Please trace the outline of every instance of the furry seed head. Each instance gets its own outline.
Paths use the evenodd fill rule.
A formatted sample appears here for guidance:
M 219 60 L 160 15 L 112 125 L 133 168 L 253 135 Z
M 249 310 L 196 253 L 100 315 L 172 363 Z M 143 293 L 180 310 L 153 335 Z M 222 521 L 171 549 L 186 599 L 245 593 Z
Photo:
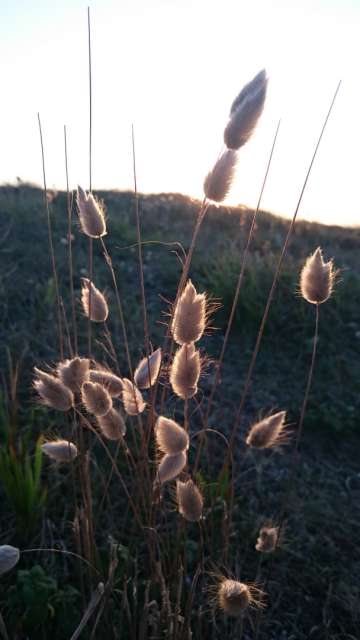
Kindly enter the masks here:
M 205 294 L 198 294 L 190 278 L 178 300 L 174 313 L 171 329 L 174 340 L 180 345 L 196 342 L 201 338 L 204 332 L 206 323 L 206 298 Z
M 267 84 L 266 70 L 262 70 L 247 84 L 244 87 L 233 103 L 231 108 L 229 120 L 224 132 L 224 142 L 229 149 L 238 149 L 244 145 L 250 138 L 255 128 L 263 110 L 266 96 Z
M 138 388 L 142 389 L 146 389 L 154 385 L 158 377 L 160 369 L 162 356 L 161 348 L 159 348 L 148 356 L 150 358 L 144 357 L 140 362 L 134 373 L 134 381 Z
M 234 177 L 237 161 L 237 154 L 235 150 L 228 149 L 222 153 L 216 162 L 213 168 L 206 177 L 204 183 L 204 193 L 207 199 L 217 203 L 223 202 L 229 193 Z
M 119 412 L 113 408 L 104 416 L 96 418 L 102 434 L 108 439 L 111 440 L 120 440 L 126 433 L 126 426 L 123 418 Z
M 34 370 L 38 378 L 34 382 L 34 387 L 39 395 L 43 403 L 48 406 L 60 411 L 69 411 L 74 404 L 74 397 L 72 391 L 61 382 L 58 378 L 35 367 Z
M 281 411 L 272 415 L 271 415 L 256 423 L 251 428 L 246 439 L 246 444 L 252 447 L 262 449 L 266 448 L 277 447 L 287 443 L 289 436 L 290 435 L 284 432 L 286 428 L 285 421 L 286 413 L 285 411 Z
M 313 304 L 320 304 L 328 300 L 331 295 L 333 289 L 335 274 L 332 261 L 326 262 L 323 260 L 322 251 L 319 246 L 314 253 L 307 260 L 301 272 L 300 281 L 300 285 L 301 293 L 304 299 Z
M 89 375 L 90 381 L 98 383 L 105 387 L 109 394 L 113 397 L 119 397 L 123 391 L 122 379 L 107 369 L 104 368 L 97 364 L 97 369 L 90 370 Z
M 265 553 L 270 553 L 275 550 L 278 543 L 279 527 L 275 527 L 264 526 L 260 530 L 258 538 L 255 547 L 257 551 Z
M 158 467 L 156 476 L 155 485 L 162 484 L 174 480 L 181 472 L 184 468 L 186 464 L 187 460 L 187 456 L 185 451 L 181 451 L 181 452 L 177 454 L 172 456 L 167 454 L 163 457 Z
M 256 589 L 240 581 L 229 579 L 224 579 L 220 582 L 217 595 L 219 607 L 229 616 L 236 617 L 243 614 L 247 610 L 249 606 L 259 604 L 254 595 Z
M 199 521 L 201 519 L 203 506 L 203 498 L 200 491 L 193 481 L 190 478 L 188 481 L 184 482 L 177 480 L 176 487 L 176 493 L 179 513 L 187 520 L 193 522 Z
M 66 360 L 58 364 L 57 369 L 58 376 L 63 384 L 75 393 L 80 393 L 82 384 L 89 378 L 89 371 L 90 363 L 89 359 L 77 357 Z
M 100 204 L 89 191 L 88 195 L 80 186 L 78 186 L 77 195 L 77 201 L 79 212 L 80 223 L 83 231 L 87 236 L 94 238 L 99 238 L 107 234 L 104 212 Z
M 82 400 L 85 407 L 88 412 L 91 413 L 97 417 L 101 417 L 107 414 L 112 409 L 112 400 L 110 395 L 106 389 L 101 384 L 88 381 L 82 385 Z
M 174 421 L 163 416 L 159 416 L 155 425 L 155 437 L 158 448 L 164 453 L 172 456 L 188 449 L 189 447 L 189 437 L 184 428 L 183 428 Z
M 20 557 L 20 553 L 19 549 L 14 547 L 10 545 L 0 545 L 0 575 L 1 575 L 11 570 L 19 561 Z
M 94 322 L 105 322 L 109 312 L 106 300 L 104 296 L 94 285 L 88 278 L 82 278 L 83 284 L 81 295 L 81 300 L 84 312 L 88 318 L 90 313 L 90 320 Z M 90 289 L 91 291 L 91 310 L 90 307 Z
M 143 412 L 146 406 L 141 393 L 134 383 L 131 382 L 131 380 L 125 378 L 121 380 L 123 385 L 122 395 L 122 399 L 126 413 L 129 415 L 137 415 Z
M 170 372 L 170 382 L 174 392 L 178 396 L 183 399 L 188 399 L 194 396 L 197 392 L 198 388 L 197 386 L 201 370 L 201 364 L 199 352 L 195 350 L 194 344 L 184 345 L 178 349 L 174 357 Z
M 41 447 L 42 451 L 51 458 L 57 462 L 70 462 L 77 457 L 78 453 L 76 445 L 71 442 L 64 440 L 58 439 L 58 440 L 46 442 Z

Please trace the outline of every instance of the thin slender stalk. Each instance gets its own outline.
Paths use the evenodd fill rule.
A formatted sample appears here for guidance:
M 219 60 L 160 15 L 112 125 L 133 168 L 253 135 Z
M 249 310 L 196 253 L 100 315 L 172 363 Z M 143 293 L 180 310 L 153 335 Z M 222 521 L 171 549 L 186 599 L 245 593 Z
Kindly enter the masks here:
M 315 304 L 315 326 L 311 359 L 309 371 L 303 400 L 301 408 L 297 434 L 290 462 L 290 474 L 280 513 L 276 543 L 268 569 L 266 579 L 264 585 L 264 591 L 266 591 L 270 578 L 274 562 L 275 553 L 280 541 L 284 526 L 286 514 L 288 510 L 290 503 L 295 481 L 295 476 L 299 459 L 299 446 L 303 431 L 304 421 L 311 387 L 313 378 L 317 349 L 319 334 L 319 304 Z M 258 639 L 262 617 L 262 610 L 260 609 L 258 615 L 255 640 Z
M 268 161 L 259 196 L 256 208 L 254 212 L 246 244 L 242 258 L 241 265 L 231 309 L 228 321 L 223 343 L 218 361 L 216 367 L 214 382 L 213 382 L 205 414 L 205 422 L 208 423 L 208 421 L 214 397 L 219 383 L 221 371 L 226 349 L 232 327 L 242 285 L 249 251 L 252 238 L 254 234 L 257 217 L 260 207 L 269 171 L 280 126 L 279 120 L 275 133 Z M 197 471 L 206 433 L 200 441 L 196 456 L 195 465 Z
M 138 250 L 139 270 L 142 303 L 144 332 L 146 353 L 147 357 L 150 355 L 150 348 L 149 333 L 146 303 L 143 269 L 143 264 L 142 251 L 140 218 L 139 207 L 139 198 L 137 186 L 135 143 L 134 126 L 132 123 L 132 143 L 133 165 L 133 174 L 134 186 L 135 204 L 136 226 Z M 149 378 L 150 376 L 150 367 L 149 369 Z
M 171 336 L 171 327 L 177 302 L 185 285 L 189 272 L 191 262 L 199 232 L 209 206 L 208 200 L 204 197 L 202 204 L 198 213 L 191 241 L 189 250 L 187 254 L 178 286 L 174 303 L 172 307 L 168 327 L 163 346 L 163 354 L 167 353 Z M 164 384 L 161 399 L 161 405 L 160 414 L 163 410 L 167 391 L 167 388 Z M 172 339 L 168 355 L 170 359 L 173 351 L 174 342 Z M 157 390 L 157 386 L 156 384 L 155 390 Z
M 74 288 L 73 275 L 73 266 L 72 243 L 72 205 L 69 188 L 68 165 L 67 136 L 67 132 L 66 125 L 64 125 L 64 142 L 65 160 L 66 182 L 67 203 L 68 223 L 68 265 L 69 269 L 70 291 L 72 315 L 72 323 L 74 347 L 75 355 L 78 355 L 78 342 L 77 331 L 76 312 Z
M 88 62 L 89 84 L 89 191 L 92 192 L 92 70 L 91 47 L 91 33 L 90 10 L 88 6 L 87 11 L 88 37 Z M 91 328 L 91 306 L 92 298 L 91 285 L 89 288 L 89 302 L 88 325 L 88 355 L 91 359 L 92 326 Z M 89 238 L 89 279 L 92 284 L 93 281 L 93 238 Z
M 39 113 L 37 114 L 40 137 L 42 162 L 44 197 L 44 203 L 46 212 L 48 232 L 48 238 L 50 255 L 55 288 L 57 309 L 58 330 L 59 342 L 59 349 L 61 360 L 64 357 L 62 327 L 61 308 L 59 290 L 56 262 L 53 244 L 52 233 L 52 229 L 48 197 L 46 180 L 44 148 L 40 115 Z

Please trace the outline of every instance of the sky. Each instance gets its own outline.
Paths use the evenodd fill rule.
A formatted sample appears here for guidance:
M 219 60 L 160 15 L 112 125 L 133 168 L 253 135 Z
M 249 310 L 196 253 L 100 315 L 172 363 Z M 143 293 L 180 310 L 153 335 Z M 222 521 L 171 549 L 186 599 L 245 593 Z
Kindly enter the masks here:
M 93 124 L 93 188 L 132 189 L 131 127 L 134 123 L 138 190 L 142 192 L 180 192 L 201 199 L 203 181 L 222 148 L 223 134 L 232 101 L 243 87 L 261 68 L 266 68 L 270 83 L 265 109 L 255 134 L 239 154 L 239 167 L 227 203 L 256 206 L 278 120 L 282 122 L 261 206 L 284 216 L 292 216 L 324 118 L 339 80 L 342 84 L 301 206 L 300 217 L 330 224 L 360 225 L 358 186 L 360 166 L 360 86 L 359 57 L 360 0 L 98 0 L 90 3 L 92 36 Z M 0 74 L 3 91 L 0 106 L 0 182 L 15 182 L 16 177 L 41 184 L 42 174 L 37 112 L 41 115 L 44 139 L 47 180 L 49 187 L 65 189 L 65 172 L 63 126 L 67 125 L 70 186 L 89 187 L 88 154 L 89 103 L 88 99 L 87 3 L 79 0 L 46 1 L 16 0 L 0 3 Z

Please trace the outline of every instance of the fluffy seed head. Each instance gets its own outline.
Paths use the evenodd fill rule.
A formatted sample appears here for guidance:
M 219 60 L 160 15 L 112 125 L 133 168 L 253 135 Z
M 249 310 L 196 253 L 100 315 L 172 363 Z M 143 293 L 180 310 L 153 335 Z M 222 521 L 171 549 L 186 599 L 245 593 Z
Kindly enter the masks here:
M 203 498 L 199 489 L 191 479 L 185 482 L 177 480 L 176 487 L 176 493 L 179 513 L 187 520 L 193 522 L 201 520 L 203 505 Z
M 276 548 L 278 541 L 279 531 L 279 527 L 273 527 L 265 526 L 260 529 L 258 538 L 256 544 L 256 550 L 260 552 L 267 553 L 273 552 Z
M 84 312 L 88 318 L 90 314 L 90 320 L 94 322 L 105 322 L 109 312 L 107 303 L 105 297 L 94 285 L 89 279 L 83 277 L 83 285 L 81 293 L 81 300 Z M 91 292 L 91 310 L 90 307 L 90 290 Z
M 310 303 L 315 304 L 320 304 L 325 302 L 331 295 L 333 289 L 335 274 L 332 261 L 324 262 L 321 249 L 319 246 L 314 253 L 307 260 L 301 272 L 300 281 L 300 287 L 302 296 Z
M 88 381 L 82 385 L 82 400 L 85 407 L 88 412 L 91 413 L 97 417 L 101 417 L 107 414 L 112 409 L 112 400 L 110 394 L 101 384 Z
M 266 96 L 267 84 L 266 70 L 262 70 L 244 87 L 233 103 L 231 108 L 229 120 L 224 132 L 224 142 L 229 149 L 238 149 L 244 145 L 250 138 L 255 128 L 263 110 Z
M 42 371 L 35 367 L 34 370 L 37 376 L 34 382 L 34 386 L 41 399 L 44 404 L 60 411 L 69 411 L 74 404 L 74 397 L 72 391 L 67 387 L 55 376 Z
M 158 448 L 164 453 L 172 456 L 188 449 L 189 447 L 189 437 L 184 428 L 183 428 L 174 421 L 163 416 L 158 417 L 155 427 L 155 437 Z
M 98 365 L 98 369 L 90 370 L 89 377 L 91 382 L 96 382 L 100 384 L 105 387 L 109 394 L 113 397 L 117 397 L 121 395 L 123 388 L 122 379 L 110 371 Z
M 12 569 L 18 562 L 20 557 L 20 553 L 19 549 L 14 547 L 10 545 L 0 545 L 0 575 L 1 575 Z
M 105 416 L 99 417 L 97 419 L 98 424 L 102 433 L 107 439 L 112 440 L 120 440 L 126 433 L 126 426 L 123 418 L 121 414 L 116 410 L 113 407 Z
M 204 332 L 206 323 L 206 298 L 205 294 L 198 294 L 191 280 L 189 279 L 181 295 L 178 300 L 174 313 L 171 330 L 175 341 L 180 345 L 196 342 L 201 338 Z
M 57 369 L 58 376 L 63 384 L 75 393 L 80 393 L 82 384 L 89 378 L 89 371 L 90 363 L 89 359 L 77 357 L 72 359 L 68 359 L 58 364 Z
M 42 451 L 51 458 L 57 462 L 70 462 L 77 457 L 78 453 L 76 445 L 71 442 L 64 440 L 59 439 L 57 440 L 51 441 L 44 443 L 41 447 Z
M 285 421 L 286 413 L 285 411 L 281 411 L 272 415 L 271 415 L 256 423 L 251 428 L 246 439 L 246 444 L 249 446 L 260 449 L 275 447 L 284 444 L 288 441 L 288 434 L 283 431 L 286 429 Z
M 254 600 L 249 586 L 242 582 L 230 579 L 223 579 L 219 585 L 218 594 L 218 603 L 220 608 L 229 616 L 236 617 L 243 614 L 250 605 L 252 604 Z
M 125 378 L 121 380 L 123 385 L 122 395 L 122 399 L 126 413 L 129 415 L 137 415 L 143 412 L 146 406 L 141 393 L 134 383 L 131 382 L 131 380 Z
M 207 199 L 220 204 L 227 196 L 230 190 L 234 177 L 237 161 L 237 152 L 231 149 L 228 149 L 220 155 L 213 168 L 206 177 L 204 183 L 204 193 Z
M 197 392 L 198 388 L 197 386 L 201 370 L 201 364 L 199 352 L 195 350 L 194 344 L 185 344 L 178 349 L 174 357 L 170 372 L 170 382 L 174 392 L 178 396 L 183 399 L 188 399 L 194 396 Z
M 138 388 L 142 389 L 146 389 L 152 386 L 156 381 L 159 374 L 161 363 L 162 355 L 161 348 L 159 348 L 150 355 L 149 354 L 149 358 L 145 357 L 140 362 L 134 373 L 134 381 Z
M 78 186 L 77 197 L 77 201 L 79 212 L 79 217 L 82 230 L 88 236 L 94 238 L 99 238 L 107 234 L 104 212 L 100 204 L 89 191 L 88 195 L 80 186 Z
M 160 485 L 173 480 L 179 475 L 186 465 L 187 459 L 186 451 L 182 451 L 175 455 L 171 456 L 167 454 L 163 457 L 159 465 L 157 470 L 157 474 L 155 482 L 156 485 L 160 484 Z

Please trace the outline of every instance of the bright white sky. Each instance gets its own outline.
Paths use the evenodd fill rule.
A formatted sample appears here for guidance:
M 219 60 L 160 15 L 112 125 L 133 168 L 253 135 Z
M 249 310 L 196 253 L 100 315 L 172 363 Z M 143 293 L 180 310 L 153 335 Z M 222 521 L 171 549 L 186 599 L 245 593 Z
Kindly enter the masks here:
M 241 152 L 236 182 L 228 203 L 256 204 L 278 118 L 283 120 L 262 206 L 280 214 L 292 215 L 319 131 L 339 79 L 342 86 L 300 210 L 301 217 L 339 224 L 359 224 L 360 121 L 360 0 L 100 0 L 91 2 L 93 74 L 93 188 L 132 188 L 131 123 L 135 124 L 138 182 L 140 192 L 176 191 L 201 198 L 203 180 L 222 147 L 222 135 L 232 101 L 246 82 L 265 66 L 270 79 L 266 107 L 256 134 Z M 16 177 L 42 183 L 40 148 L 36 113 L 40 111 L 45 142 L 48 186 L 65 187 L 63 124 L 68 128 L 70 184 L 88 186 L 88 126 L 87 3 L 80 0 L 14 0 L 0 3 L 0 73 L 2 93 L 0 127 L 0 181 L 14 181 Z

